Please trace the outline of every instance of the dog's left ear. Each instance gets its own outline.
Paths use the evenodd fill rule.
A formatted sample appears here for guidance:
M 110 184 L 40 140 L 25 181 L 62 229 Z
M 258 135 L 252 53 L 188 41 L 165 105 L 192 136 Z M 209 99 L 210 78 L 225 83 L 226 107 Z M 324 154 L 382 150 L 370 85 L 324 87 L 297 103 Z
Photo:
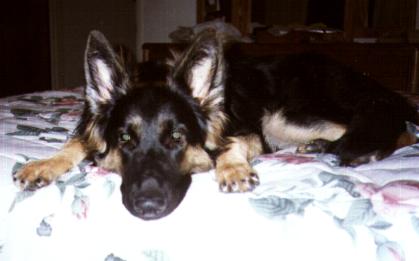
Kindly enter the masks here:
M 172 79 L 176 82 L 178 86 L 186 86 L 191 95 L 199 100 L 199 101 L 204 102 L 217 91 L 219 91 L 218 87 L 222 87 L 224 67 L 223 54 L 223 45 L 224 39 L 212 30 L 206 30 L 199 34 L 195 39 L 195 40 L 185 52 L 172 63 Z
M 124 68 L 122 63 L 109 43 L 103 34 L 98 31 L 92 31 L 89 35 L 85 55 L 85 67 L 86 87 L 85 91 L 86 101 L 88 102 L 91 112 L 96 114 L 104 112 L 101 109 L 106 109 L 115 99 L 124 94 L 129 86 L 129 77 Z
M 218 33 L 213 30 L 207 30 L 200 33 L 187 50 L 172 63 L 172 73 L 168 84 L 174 88 L 183 88 L 198 101 L 200 106 L 205 112 L 207 120 L 207 135 L 205 145 L 208 148 L 213 149 L 222 143 L 222 135 L 227 118 L 223 110 L 224 98 L 224 84 L 225 72 L 224 47 L 231 42 L 227 37 Z

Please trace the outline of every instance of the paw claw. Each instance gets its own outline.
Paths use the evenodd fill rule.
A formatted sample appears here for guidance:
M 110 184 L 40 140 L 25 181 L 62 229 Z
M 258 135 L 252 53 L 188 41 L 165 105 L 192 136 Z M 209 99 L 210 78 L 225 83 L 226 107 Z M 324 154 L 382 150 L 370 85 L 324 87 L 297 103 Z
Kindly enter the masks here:
M 225 166 L 222 168 L 218 168 L 217 173 L 219 184 L 220 191 L 229 193 L 232 192 L 243 192 L 252 191 L 260 183 L 258 175 L 251 170 L 250 166 L 239 164 L 235 165 Z
M 252 181 L 253 181 L 255 185 L 259 185 L 260 183 L 260 181 L 258 175 L 254 173 L 250 173 L 252 174 L 250 176 Z

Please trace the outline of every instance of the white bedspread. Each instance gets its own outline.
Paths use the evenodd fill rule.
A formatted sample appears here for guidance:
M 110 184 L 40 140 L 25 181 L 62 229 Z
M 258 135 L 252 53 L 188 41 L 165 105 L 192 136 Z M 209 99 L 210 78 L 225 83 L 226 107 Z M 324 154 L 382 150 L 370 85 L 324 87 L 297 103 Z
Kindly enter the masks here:
M 261 185 L 251 193 L 235 194 L 220 193 L 212 171 L 194 175 L 192 184 L 184 200 L 176 210 L 167 217 L 156 221 L 144 221 L 130 215 L 121 202 L 120 184 L 121 180 L 119 176 L 93 166 L 91 162 L 84 162 L 53 184 L 35 192 L 21 192 L 13 185 L 12 173 L 28 160 L 46 157 L 61 147 L 73 129 L 80 114 L 82 105 L 80 90 L 61 92 L 47 92 L 0 99 L 0 260 L 22 261 L 35 260 L 88 260 L 115 261 L 148 260 L 152 261 L 183 260 L 358 260 L 399 260 L 416 261 L 419 257 L 419 145 L 402 148 L 385 160 L 353 168 L 336 167 L 335 158 L 330 155 L 298 155 L 289 150 L 261 156 L 254 160 L 253 164 L 260 177 Z M 413 131 L 419 132 L 415 126 L 411 126 Z

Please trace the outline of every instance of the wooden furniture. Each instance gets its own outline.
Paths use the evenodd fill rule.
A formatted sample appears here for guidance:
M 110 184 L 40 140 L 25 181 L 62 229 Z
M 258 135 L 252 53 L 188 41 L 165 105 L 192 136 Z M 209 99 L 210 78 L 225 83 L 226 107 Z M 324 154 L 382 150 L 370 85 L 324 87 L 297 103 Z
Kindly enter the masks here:
M 252 23 L 256 22 L 261 23 L 267 26 L 276 25 L 284 26 L 297 25 L 309 25 L 313 23 L 322 23 L 330 28 L 339 29 L 343 32 L 344 36 L 347 41 L 351 41 L 357 37 L 373 37 L 385 39 L 390 39 L 390 41 L 403 41 L 407 40 L 409 34 L 415 31 L 416 21 L 417 0 L 389 0 L 383 1 L 369 0 L 258 0 L 197 0 L 197 21 L 200 23 L 211 18 L 216 15 L 225 17 L 225 20 L 235 26 L 245 35 L 252 34 Z
M 319 44 L 310 43 L 302 44 L 238 44 L 237 46 L 242 55 L 258 56 L 279 55 L 283 55 L 300 52 L 311 51 L 324 54 L 352 67 L 356 70 L 373 77 L 386 87 L 391 89 L 413 93 L 419 93 L 419 69 L 418 65 L 419 53 L 419 45 L 407 44 L 365 44 L 347 43 Z M 169 49 L 181 50 L 185 48 L 185 45 L 179 44 L 151 43 L 147 43 L 143 45 L 143 56 L 145 61 L 160 59 L 164 59 L 170 57 Z

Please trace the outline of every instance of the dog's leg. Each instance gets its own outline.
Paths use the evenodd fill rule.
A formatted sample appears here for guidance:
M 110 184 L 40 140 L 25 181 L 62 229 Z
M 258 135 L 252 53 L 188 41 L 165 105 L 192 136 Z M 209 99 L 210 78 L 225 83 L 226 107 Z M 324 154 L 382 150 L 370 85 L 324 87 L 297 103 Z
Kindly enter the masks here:
M 347 166 L 354 166 L 383 159 L 392 153 L 396 149 L 402 146 L 413 144 L 415 139 L 406 131 L 406 124 L 402 113 L 399 114 L 397 106 L 392 107 L 380 104 L 375 105 L 354 116 L 350 124 L 347 132 L 339 139 L 330 143 L 327 147 L 326 152 L 332 153 L 338 155 L 340 159 L 340 165 Z
M 243 192 L 250 191 L 259 184 L 259 179 L 257 175 L 250 165 L 249 161 L 256 156 L 262 153 L 262 144 L 259 136 L 254 134 L 235 137 L 229 137 L 228 140 L 229 141 L 216 160 L 216 175 L 221 191 L 226 192 Z
M 48 159 L 34 161 L 27 164 L 14 175 L 14 179 L 16 184 L 23 189 L 28 190 L 33 190 L 47 185 L 60 176 L 68 171 L 83 160 L 87 154 L 84 145 L 79 139 L 73 138 L 68 141 L 61 150 Z

